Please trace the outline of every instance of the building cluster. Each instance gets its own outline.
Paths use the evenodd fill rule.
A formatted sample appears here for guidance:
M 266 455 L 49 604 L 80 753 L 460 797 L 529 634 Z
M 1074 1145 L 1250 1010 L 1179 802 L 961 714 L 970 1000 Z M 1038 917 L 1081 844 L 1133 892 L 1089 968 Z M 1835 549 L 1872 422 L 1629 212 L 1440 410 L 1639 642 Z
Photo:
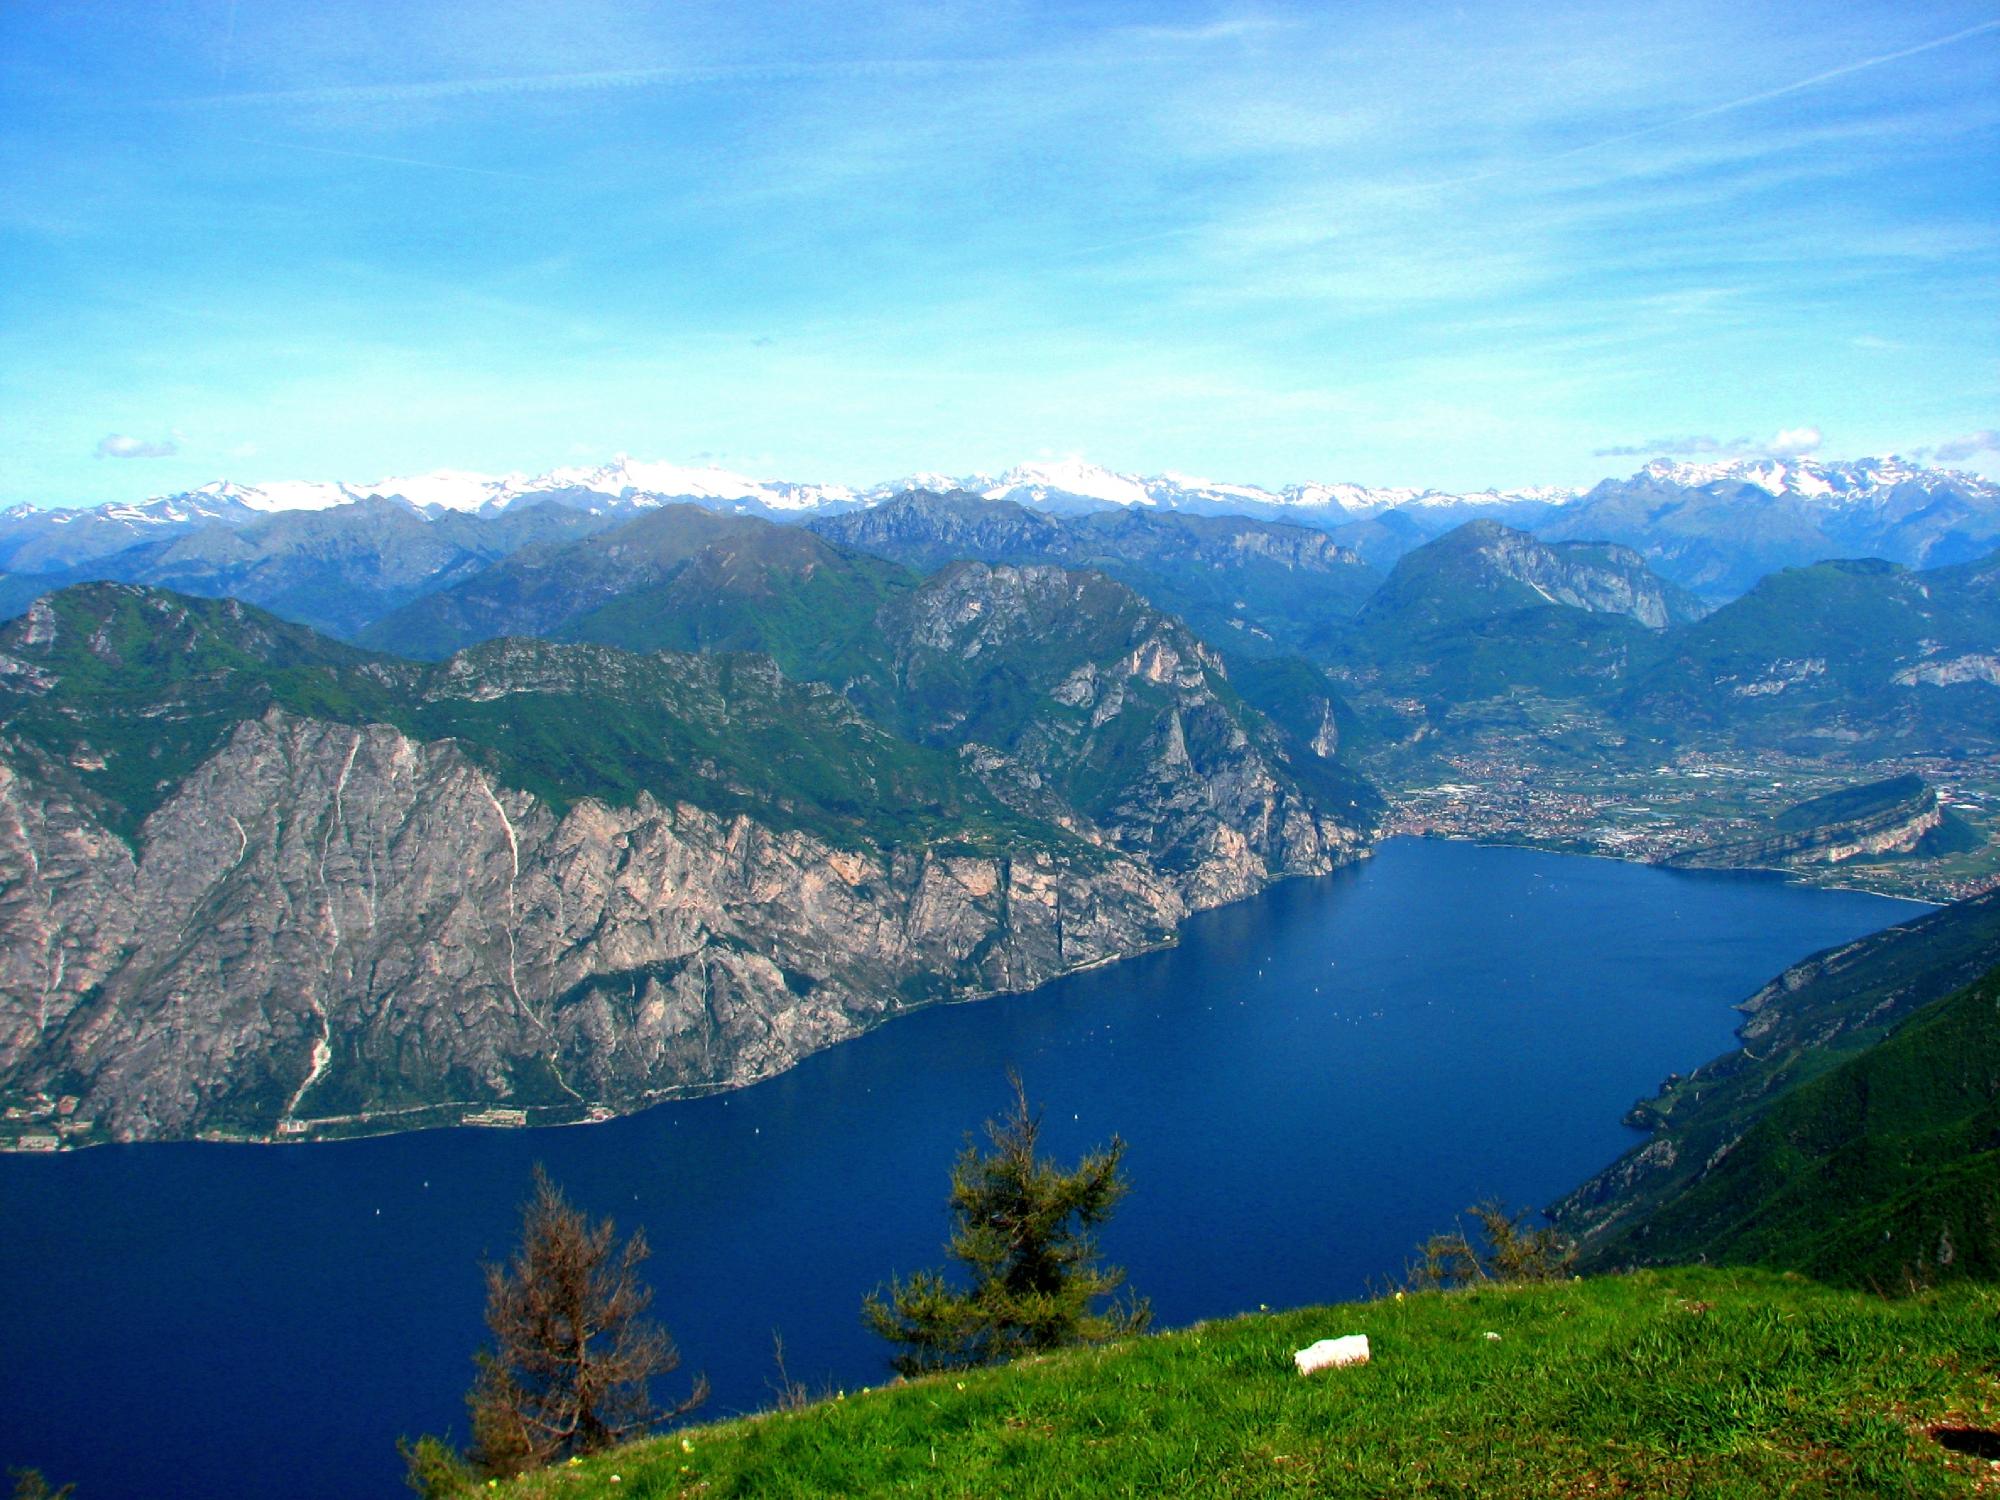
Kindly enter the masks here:
M 38 1091 L 26 1096 L 20 1103 L 8 1106 L 0 1115 L 0 1128 L 12 1136 L 11 1142 L 0 1138 L 0 1143 L 21 1151 L 56 1151 L 89 1134 L 94 1127 L 94 1120 L 76 1115 L 81 1100 L 74 1095 L 53 1096 Z
M 1987 839 L 1983 848 L 1940 857 L 1865 862 L 1805 872 L 1826 883 L 1849 884 L 1936 901 L 1962 900 L 2000 886 L 2000 852 L 1991 836 L 2000 819 L 2000 758 L 1913 757 L 1869 766 L 1859 777 L 1854 766 L 1769 752 L 1681 753 L 1665 764 L 1570 771 L 1541 765 L 1519 748 L 1503 744 L 1447 758 L 1440 781 L 1396 791 L 1382 833 L 1512 843 L 1654 863 L 1702 847 L 1762 835 L 1774 815 L 1800 802 L 1856 783 L 1914 771 L 1936 788 L 1945 807 Z

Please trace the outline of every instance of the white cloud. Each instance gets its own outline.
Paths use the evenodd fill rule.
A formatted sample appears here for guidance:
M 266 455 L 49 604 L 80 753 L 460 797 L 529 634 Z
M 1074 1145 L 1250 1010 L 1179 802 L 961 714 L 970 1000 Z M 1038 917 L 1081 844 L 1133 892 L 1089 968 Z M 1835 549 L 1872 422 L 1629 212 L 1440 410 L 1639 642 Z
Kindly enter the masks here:
M 125 459 L 170 457 L 179 453 L 179 443 L 176 438 L 144 439 L 114 432 L 100 439 L 94 450 L 96 457 Z
M 1723 440 L 1711 435 L 1693 434 L 1653 438 L 1636 443 L 1614 445 L 1593 450 L 1593 457 L 1706 456 L 1727 458 L 1740 457 L 1798 457 L 1816 451 L 1823 443 L 1823 434 L 1819 428 L 1810 424 L 1781 430 L 1768 439 L 1760 441 L 1745 437 Z
M 1915 450 L 1917 457 L 1950 463 L 1963 461 L 1985 453 L 2000 452 L 2000 430 L 1984 429 L 1948 440 L 1932 448 Z

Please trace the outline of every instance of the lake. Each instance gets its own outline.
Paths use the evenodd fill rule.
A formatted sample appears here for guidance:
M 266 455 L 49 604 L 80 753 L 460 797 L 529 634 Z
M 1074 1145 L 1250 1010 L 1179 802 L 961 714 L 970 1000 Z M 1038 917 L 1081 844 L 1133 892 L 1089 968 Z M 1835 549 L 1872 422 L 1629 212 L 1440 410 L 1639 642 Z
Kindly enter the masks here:
M 1252 1308 L 1357 1297 L 1399 1272 L 1414 1243 L 1484 1196 L 1535 1206 L 1551 1201 L 1636 1140 L 1618 1121 L 1636 1097 L 1732 1045 L 1733 1004 L 1798 957 L 1919 913 L 1909 902 L 1790 886 L 1764 874 L 1686 873 L 1515 849 L 1395 839 L 1364 864 L 1193 919 L 1177 948 L 992 1001 L 916 1013 L 753 1088 L 590 1127 L 513 1132 L 460 1130 L 288 1148 L 175 1143 L 0 1159 L 0 1464 L 34 1464 L 87 1500 L 278 1495 L 309 1500 L 401 1494 L 397 1435 L 466 1430 L 462 1398 L 482 1335 L 479 1260 L 510 1251 L 533 1164 L 539 1160 L 582 1208 L 648 1230 L 657 1308 L 687 1358 L 665 1395 L 702 1367 L 714 1383 L 709 1416 L 767 1405 L 772 1330 L 782 1330 L 793 1377 L 851 1388 L 884 1380 L 886 1348 L 859 1328 L 859 1302 L 886 1275 L 941 1264 L 948 1168 L 966 1133 L 1003 1108 L 1010 1064 L 1047 1112 L 1046 1142 L 1065 1160 L 1119 1133 L 1133 1189 L 1102 1240 L 1167 1326 Z

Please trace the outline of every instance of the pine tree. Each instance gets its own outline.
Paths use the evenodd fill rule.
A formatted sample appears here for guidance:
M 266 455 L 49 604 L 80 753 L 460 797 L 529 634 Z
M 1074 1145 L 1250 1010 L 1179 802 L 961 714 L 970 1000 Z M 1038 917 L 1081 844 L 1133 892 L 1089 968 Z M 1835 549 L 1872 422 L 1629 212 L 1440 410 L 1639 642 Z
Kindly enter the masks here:
M 985 1124 L 991 1150 L 982 1153 L 969 1139 L 952 1170 L 950 1201 L 955 1227 L 946 1251 L 967 1271 L 971 1285 L 959 1290 L 939 1271 L 920 1272 L 879 1289 L 864 1301 L 863 1323 L 904 1350 L 891 1364 L 904 1375 L 1006 1361 L 1021 1354 L 1067 1345 L 1101 1342 L 1144 1329 L 1151 1312 L 1143 1298 L 1096 1307 L 1124 1284 L 1123 1270 L 1098 1264 L 1094 1233 L 1129 1189 L 1119 1171 L 1125 1144 L 1117 1138 L 1067 1172 L 1037 1156 L 1041 1115 L 1030 1107 L 1021 1078 L 1010 1070 L 1013 1104 L 1004 1118 Z
M 1421 1290 L 1467 1286 L 1479 1282 L 1519 1283 L 1565 1280 L 1573 1273 L 1578 1248 L 1551 1226 L 1528 1228 L 1529 1212 L 1511 1213 L 1498 1198 L 1484 1201 L 1467 1209 L 1477 1220 L 1487 1248 L 1485 1255 L 1461 1227 L 1431 1236 L 1418 1247 L 1418 1259 L 1407 1268 L 1405 1282 L 1413 1289 Z
M 629 1440 L 661 1422 L 690 1411 L 708 1395 L 706 1378 L 697 1378 L 689 1398 L 668 1410 L 655 1405 L 649 1383 L 677 1368 L 680 1354 L 664 1329 L 644 1316 L 653 1298 L 637 1272 L 650 1253 L 641 1229 L 618 1248 L 610 1219 L 593 1224 L 569 1203 L 537 1165 L 532 1199 L 524 1206 L 522 1244 L 508 1265 L 486 1265 L 486 1320 L 495 1345 L 476 1356 L 480 1373 L 468 1397 L 474 1442 L 470 1457 L 483 1474 L 508 1475 Z

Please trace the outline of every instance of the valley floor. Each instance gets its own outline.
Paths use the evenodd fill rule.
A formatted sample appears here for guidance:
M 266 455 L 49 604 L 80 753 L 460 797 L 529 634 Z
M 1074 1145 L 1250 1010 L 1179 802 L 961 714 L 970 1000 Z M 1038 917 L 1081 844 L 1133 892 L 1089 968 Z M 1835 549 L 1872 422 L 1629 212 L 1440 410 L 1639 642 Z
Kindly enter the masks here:
M 2000 1384 L 2000 1292 L 1966 1286 L 1894 1301 L 1764 1272 L 1686 1269 L 1540 1286 L 1416 1294 L 1359 1304 L 1252 1315 L 1016 1365 L 832 1395 L 809 1407 L 683 1430 L 499 1487 L 517 1497 L 926 1495 L 1801 1496 L 1844 1494 L 1939 1496 L 2000 1491 Z M 1372 1363 L 1301 1379 L 1291 1352 L 1323 1337 L 1359 1332 L 1371 1339 Z
M 1915 772 L 1938 790 L 1941 803 L 1980 838 L 1982 846 L 1937 857 L 1854 858 L 1837 864 L 1796 866 L 1786 873 L 1805 883 L 1940 903 L 1962 900 L 2000 885 L 2000 757 L 1912 757 L 1871 763 L 1864 773 L 1844 764 L 1767 752 L 1720 754 L 1684 753 L 1658 765 L 1626 767 L 1603 763 L 1571 767 L 1532 764 L 1517 747 L 1496 746 L 1456 752 L 1420 765 L 1370 765 L 1390 803 L 1382 835 L 1442 836 L 1649 862 L 1754 833 L 1764 819 L 1792 804 L 1862 781 Z

